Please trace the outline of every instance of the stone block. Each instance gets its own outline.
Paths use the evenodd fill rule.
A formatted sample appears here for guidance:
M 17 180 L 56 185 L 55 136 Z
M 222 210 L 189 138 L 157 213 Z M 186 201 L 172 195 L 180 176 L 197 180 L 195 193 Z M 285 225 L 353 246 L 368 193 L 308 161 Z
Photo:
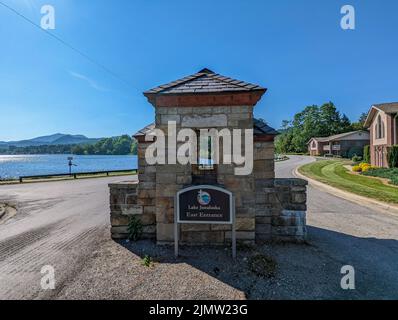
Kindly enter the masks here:
M 272 217 L 270 216 L 257 216 L 255 220 L 256 221 L 256 225 L 259 224 L 271 224 Z
M 251 231 L 255 230 L 255 219 L 253 218 L 237 218 L 236 221 L 236 230 L 239 231 Z
M 150 206 L 154 205 L 154 199 L 152 198 L 138 198 L 137 203 L 138 205 L 143 206 Z
M 237 240 L 254 240 L 255 238 L 255 231 L 251 232 L 241 231 L 237 231 L 236 234 Z M 228 239 L 231 239 L 232 235 L 232 232 L 229 232 L 229 231 L 225 233 L 225 237 Z
M 156 196 L 159 197 L 165 197 L 174 198 L 177 192 L 177 185 L 172 183 L 168 184 L 158 184 L 157 187 Z
M 168 125 L 169 122 L 176 122 L 177 125 L 180 124 L 181 120 L 180 115 L 172 115 L 166 114 L 168 115 L 161 115 L 161 124 L 164 125 Z
M 138 193 L 138 197 L 141 198 L 149 198 L 154 199 L 156 196 L 156 191 L 153 189 L 147 190 L 143 189 L 145 190 L 140 189 Z
M 152 206 L 144 206 L 144 212 L 145 216 L 146 214 L 151 215 L 155 215 L 156 213 L 156 205 L 154 205 Z M 155 199 L 152 200 L 154 200 L 154 204 L 155 204 Z
M 155 182 L 156 180 L 156 173 L 148 173 L 147 172 L 140 174 L 139 172 L 138 177 L 141 185 L 144 181 L 145 182 Z M 142 189 L 142 188 L 140 185 L 140 189 Z
M 266 233 L 258 233 L 260 234 L 256 234 L 256 239 L 255 239 L 257 244 L 261 244 L 267 242 L 269 242 L 272 238 L 272 234 Z
M 111 217 L 111 224 L 113 227 L 122 226 L 127 226 L 129 222 L 129 217 L 125 215 L 119 214 L 112 214 Z
M 182 185 L 187 185 L 192 183 L 192 176 L 190 175 L 177 175 L 177 176 L 176 180 L 177 184 Z
M 306 217 L 306 211 L 302 210 L 284 210 L 281 212 L 281 216 L 288 217 L 297 217 L 302 218 L 302 219 Z
M 306 186 L 292 186 L 291 188 L 291 192 L 301 192 L 305 193 L 306 191 Z
M 135 215 L 139 215 L 143 214 L 143 206 L 141 205 L 120 205 L 122 214 L 128 216 Z
M 168 109 L 170 108 L 167 107 L 157 107 L 156 110 L 156 114 L 159 115 L 166 115 L 168 113 Z
M 206 224 L 181 224 L 180 229 L 183 232 L 187 232 L 204 231 L 210 231 L 210 225 Z
M 181 127 L 196 128 L 204 128 L 227 127 L 228 122 L 227 117 L 225 114 L 203 115 L 197 114 L 195 114 L 191 115 L 183 115 L 182 120 Z
M 252 118 L 248 118 L 243 120 L 238 120 L 238 124 L 239 128 L 246 129 L 252 129 L 253 122 Z
M 123 234 L 127 235 L 128 233 L 128 226 L 114 226 L 116 227 L 111 227 L 111 233 L 114 234 Z
M 146 189 L 149 190 L 154 190 L 156 188 L 156 184 L 155 181 L 151 181 L 149 182 L 143 181 L 145 182 L 140 182 L 139 189 L 142 190 Z
M 308 185 L 308 181 L 302 179 L 296 178 L 283 178 L 279 179 L 275 179 L 275 186 L 306 186 Z
M 143 226 L 143 233 L 146 234 L 156 234 L 156 225 L 146 225 L 148 226 Z
M 212 224 L 211 226 L 211 230 L 216 231 L 230 231 L 232 230 L 232 226 L 231 225 L 223 224 Z
M 144 212 L 144 214 L 140 216 L 141 223 L 145 226 L 148 225 L 155 225 L 156 223 L 156 215 L 154 214 L 145 214 Z
M 231 107 L 227 107 L 227 106 L 225 107 L 213 107 L 212 109 L 212 113 L 215 114 L 227 114 L 231 113 Z
M 225 239 L 223 231 L 210 231 L 206 232 L 181 232 L 181 241 L 189 245 L 211 244 L 224 243 Z
M 271 145 L 266 147 L 260 148 L 255 148 L 254 151 L 254 159 L 255 161 L 260 160 L 264 160 L 268 161 L 268 164 L 266 166 L 271 168 L 274 167 L 273 161 L 274 162 L 275 153 L 273 145 Z
M 209 107 L 201 106 L 203 107 L 195 108 L 193 115 L 194 114 L 204 114 L 211 115 L 213 112 L 213 107 Z
M 273 235 L 292 236 L 305 236 L 306 232 L 306 228 L 304 227 L 273 227 L 272 229 L 272 233 Z
M 269 224 L 256 224 L 256 228 L 255 229 L 256 235 L 259 234 L 272 234 L 272 226 Z
M 174 239 L 174 224 L 171 224 L 157 223 L 156 232 L 157 230 L 157 241 L 161 241 L 159 242 L 166 241 L 173 241 Z
M 292 195 L 292 200 L 291 198 L 292 203 L 303 204 L 305 204 L 307 200 L 307 197 L 305 193 L 301 192 L 293 192 Z
M 191 107 L 181 107 L 177 108 L 177 113 L 181 115 L 188 114 L 193 114 L 194 112 L 193 113 L 193 108 Z
M 174 107 L 167 107 L 167 114 L 172 115 L 180 114 L 178 112 L 178 110 L 180 108 Z
M 176 182 L 176 173 L 172 172 L 168 172 L 170 173 L 157 173 L 156 176 L 156 183 L 159 184 L 175 184 Z

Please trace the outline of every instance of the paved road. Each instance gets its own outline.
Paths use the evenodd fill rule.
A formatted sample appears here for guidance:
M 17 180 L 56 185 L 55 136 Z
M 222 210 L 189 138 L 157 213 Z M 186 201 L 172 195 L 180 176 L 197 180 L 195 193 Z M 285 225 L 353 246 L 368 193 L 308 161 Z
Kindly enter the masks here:
M 308 191 L 308 205 L 307 222 L 309 226 L 309 237 L 310 243 L 318 247 L 322 254 L 326 254 L 332 259 L 341 263 L 354 266 L 357 274 L 357 288 L 360 292 L 359 297 L 364 298 L 391 298 L 398 299 L 398 216 L 387 212 L 377 211 L 364 207 L 309 186 Z M 294 177 L 292 172 L 297 166 L 314 161 L 311 157 L 297 156 L 291 156 L 289 161 L 277 163 L 276 168 L 277 177 Z
M 113 284 L 117 290 L 124 289 L 115 297 L 141 297 L 131 293 L 138 280 L 133 283 L 128 281 L 135 273 L 153 272 L 139 269 L 140 260 L 133 260 L 130 254 L 109 240 L 108 182 L 124 180 L 120 177 L 7 186 L 0 186 L 0 202 L 5 200 L 18 203 L 19 213 L 15 218 L 0 226 L 0 299 L 18 299 L 66 297 L 65 291 L 75 297 L 84 297 L 96 287 L 99 291 L 92 294 L 94 298 L 107 297 L 105 288 Z M 384 212 L 377 212 L 318 190 L 310 186 L 308 196 L 309 247 L 300 251 L 299 247 L 282 247 L 277 250 L 283 265 L 291 266 L 286 272 L 281 270 L 282 278 L 294 275 L 295 279 L 281 294 L 276 293 L 273 297 L 290 297 L 303 297 L 332 298 L 398 298 L 398 217 Z M 356 291 L 345 296 L 337 286 L 340 268 L 344 265 L 353 265 L 356 271 Z M 278 177 L 291 177 L 293 169 L 297 166 L 312 161 L 309 157 L 293 156 L 289 161 L 278 163 L 276 169 Z M 40 289 L 41 269 L 45 264 L 56 267 L 56 291 L 44 291 Z M 258 286 L 252 285 L 251 296 L 260 298 L 269 296 L 268 282 L 257 281 Z M 153 271 L 154 279 L 161 279 L 161 274 L 170 275 L 170 265 L 164 264 Z M 166 281 L 156 280 L 155 293 L 161 288 L 169 292 L 170 284 Z M 121 269 L 115 269 L 118 264 L 125 264 L 128 279 L 115 275 Z M 191 267 L 186 270 L 186 278 L 199 271 Z M 144 279 L 141 290 L 147 292 L 149 282 Z M 277 282 L 271 290 L 282 290 Z M 95 256 L 101 257 L 98 264 Z M 105 282 L 102 286 L 97 282 Z
M 57 292 L 41 290 L 40 282 L 41 276 L 40 271 L 43 266 L 50 265 L 54 267 L 56 272 L 57 289 L 61 290 L 64 282 L 74 276 L 84 264 L 86 259 L 98 246 L 109 224 L 109 193 L 107 185 L 111 182 L 135 178 L 118 177 L 79 180 L 41 183 L 18 185 L 0 186 L 0 202 L 8 201 L 18 204 L 18 214 L 12 219 L 5 223 L 0 225 L 0 299 L 12 299 L 49 298 L 48 293 L 55 295 Z

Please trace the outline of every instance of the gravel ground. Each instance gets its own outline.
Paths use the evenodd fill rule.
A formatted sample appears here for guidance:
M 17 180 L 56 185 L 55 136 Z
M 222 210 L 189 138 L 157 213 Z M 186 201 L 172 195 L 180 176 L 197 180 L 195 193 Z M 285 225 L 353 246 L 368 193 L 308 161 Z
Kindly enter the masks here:
M 108 235 L 104 234 L 103 240 L 99 246 L 100 250 L 94 252 L 87 263 L 70 283 L 64 283 L 62 289 L 55 295 L 59 299 L 169 299 L 175 300 L 188 299 L 218 299 L 223 300 L 244 299 L 355 299 L 366 296 L 366 292 L 356 291 L 347 292 L 340 288 L 340 273 L 341 263 L 321 252 L 317 247 L 310 244 L 304 245 L 296 245 L 270 244 L 259 247 L 238 247 L 238 256 L 235 262 L 231 259 L 229 248 L 197 248 L 183 247 L 179 259 L 173 259 L 173 247 L 159 247 L 149 241 L 142 241 L 135 243 L 124 241 L 117 243 L 108 239 Z M 269 257 L 276 262 L 276 273 L 270 277 L 259 275 L 251 270 L 250 265 L 251 258 L 259 255 Z M 143 264 L 144 256 L 150 256 L 153 262 L 149 267 Z

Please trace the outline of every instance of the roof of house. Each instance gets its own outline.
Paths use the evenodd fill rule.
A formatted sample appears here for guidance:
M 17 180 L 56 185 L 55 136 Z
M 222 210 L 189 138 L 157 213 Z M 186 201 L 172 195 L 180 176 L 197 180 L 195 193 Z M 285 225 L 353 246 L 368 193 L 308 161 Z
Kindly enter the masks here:
M 279 133 L 274 129 L 266 124 L 263 120 L 259 119 L 253 119 L 253 125 L 254 135 L 264 135 L 262 134 L 271 135 L 278 135 Z M 143 128 L 133 135 L 135 137 L 141 137 L 146 135 L 155 129 L 155 123 L 151 123 L 151 124 Z
M 365 128 L 369 128 L 374 118 L 378 111 L 382 111 L 388 114 L 391 113 L 397 113 L 398 111 L 398 102 L 394 102 L 392 103 L 385 103 L 372 105 L 372 106 L 369 111 L 367 118 L 364 124 Z
M 231 78 L 223 76 L 206 68 L 201 70 L 197 73 L 183 78 L 154 88 L 144 92 L 145 96 L 157 94 L 167 95 L 178 94 L 187 94 L 216 93 L 237 92 L 266 91 L 267 89 L 260 86 Z
M 358 130 L 356 131 L 348 132 L 340 134 L 334 135 L 327 137 L 315 137 L 310 139 L 308 143 L 309 143 L 313 140 L 315 140 L 319 142 L 329 142 L 339 140 L 341 140 L 353 134 L 360 133 L 364 133 L 369 136 L 369 132 L 368 131 Z

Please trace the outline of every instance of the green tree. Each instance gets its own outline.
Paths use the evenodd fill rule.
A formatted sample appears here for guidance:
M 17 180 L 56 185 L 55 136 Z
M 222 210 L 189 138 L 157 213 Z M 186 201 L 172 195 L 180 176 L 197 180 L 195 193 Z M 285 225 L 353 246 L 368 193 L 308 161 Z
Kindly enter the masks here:
M 357 122 L 352 123 L 352 130 L 356 131 L 360 130 L 364 130 L 364 125 L 367 118 L 368 113 L 362 113 Z
M 282 123 L 282 133 L 276 140 L 275 144 L 277 153 L 287 153 L 291 152 L 304 153 L 308 151 L 307 144 L 312 137 L 324 137 L 346 132 L 352 130 L 351 122 L 345 114 L 341 115 L 334 104 L 331 101 L 320 106 L 314 105 L 308 106 L 302 111 L 296 114 L 291 122 L 284 120 Z

